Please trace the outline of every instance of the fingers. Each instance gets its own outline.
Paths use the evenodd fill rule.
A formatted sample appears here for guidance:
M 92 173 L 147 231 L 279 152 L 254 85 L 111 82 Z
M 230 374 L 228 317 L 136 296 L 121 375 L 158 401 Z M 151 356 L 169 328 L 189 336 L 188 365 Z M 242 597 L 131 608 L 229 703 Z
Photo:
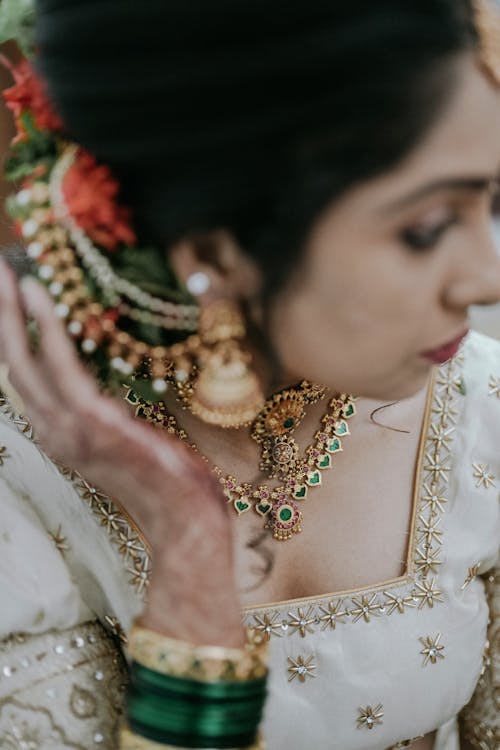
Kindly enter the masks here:
M 95 398 L 98 394 L 98 390 L 94 380 L 79 361 L 74 347 L 62 323 L 55 314 L 53 302 L 44 288 L 32 279 L 26 278 L 21 281 L 21 294 L 27 310 L 31 316 L 37 322 L 41 337 L 40 356 L 45 377 L 52 385 L 59 400 L 65 404 L 74 406 L 79 403 L 88 403 L 89 399 Z
M 4 261 L 0 258 L 0 358 L 9 366 L 9 378 L 27 407 L 43 412 L 47 401 L 52 400 L 53 395 L 48 388 L 40 371 L 40 367 L 30 349 L 26 331 L 26 322 L 14 275 L 12 271 Z

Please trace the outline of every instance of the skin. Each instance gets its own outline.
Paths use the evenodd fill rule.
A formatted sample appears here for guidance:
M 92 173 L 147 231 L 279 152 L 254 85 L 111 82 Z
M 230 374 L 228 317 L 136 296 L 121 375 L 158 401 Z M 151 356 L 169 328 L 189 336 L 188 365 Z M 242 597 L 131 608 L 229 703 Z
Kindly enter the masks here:
M 8 268 L 0 267 L 0 357 L 10 365 L 10 375 L 47 453 L 74 467 L 109 494 L 118 497 L 143 530 L 150 543 L 155 564 L 148 605 L 143 618 L 145 624 L 167 634 L 200 643 L 239 645 L 243 640 L 239 616 L 241 604 L 331 591 L 397 576 L 404 570 L 405 546 L 412 499 L 412 479 L 431 364 L 421 353 L 445 344 L 465 329 L 469 305 L 493 303 L 500 299 L 500 265 L 489 230 L 491 187 L 500 167 L 500 93 L 479 70 L 473 57 L 460 60 L 460 84 L 446 111 L 416 149 L 394 171 L 352 189 L 320 216 L 311 231 L 300 269 L 277 298 L 271 312 L 270 336 L 282 365 L 280 383 L 294 383 L 305 377 L 328 386 L 333 391 L 360 393 L 359 414 L 348 452 L 342 453 L 343 471 L 332 472 L 308 509 L 308 528 L 291 547 L 279 546 L 270 582 L 256 585 L 255 560 L 244 539 L 252 529 L 230 515 L 205 464 L 175 440 L 134 419 L 120 402 L 103 397 L 77 360 L 44 291 L 32 281 L 20 293 Z M 199 270 L 210 275 L 211 288 L 199 301 L 203 305 L 222 295 L 249 302 L 257 324 L 263 317 L 259 302 L 260 272 L 223 230 L 213 262 L 201 261 L 187 242 L 172 249 L 172 260 L 181 279 Z M 242 477 L 255 479 L 259 451 L 246 432 L 209 429 L 187 413 L 181 416 L 191 435 L 210 458 Z M 415 253 L 400 240 L 401 233 L 418 225 L 433 228 L 454 221 L 432 250 Z M 374 406 L 405 398 L 387 414 L 386 422 L 410 431 L 403 435 L 375 428 L 368 418 Z M 38 320 L 42 335 L 42 350 L 36 357 L 29 350 L 24 331 L 25 309 Z M 297 438 L 309 441 L 324 406 L 310 409 Z M 254 363 L 268 392 L 276 385 L 264 356 L 256 350 Z M 384 500 L 375 510 L 367 503 L 374 490 Z M 414 747 L 429 749 L 433 741 L 430 736 Z M 333 492 L 339 503 L 327 502 Z

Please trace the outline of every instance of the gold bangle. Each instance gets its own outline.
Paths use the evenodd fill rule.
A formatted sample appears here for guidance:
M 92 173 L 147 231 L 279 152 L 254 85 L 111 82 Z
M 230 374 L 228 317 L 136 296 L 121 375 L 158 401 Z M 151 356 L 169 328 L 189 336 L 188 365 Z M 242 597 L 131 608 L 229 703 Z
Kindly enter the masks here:
M 268 647 L 266 639 L 259 633 L 252 629 L 247 629 L 247 644 L 242 648 L 228 648 L 216 646 L 198 646 L 179 640 L 170 638 L 136 624 L 132 629 L 128 638 L 128 648 L 130 656 L 140 664 L 154 671 L 171 676 L 203 682 L 244 682 L 264 678 L 268 672 Z
M 120 732 L 120 750 L 187 750 L 187 749 L 174 746 L 157 743 L 139 735 L 135 734 L 125 725 Z M 244 749 L 245 750 L 265 750 L 263 740 L 259 739 L 253 745 Z M 231 750 L 243 750 L 242 749 L 235 748 Z M 207 749 L 210 750 L 217 750 L 215 749 Z

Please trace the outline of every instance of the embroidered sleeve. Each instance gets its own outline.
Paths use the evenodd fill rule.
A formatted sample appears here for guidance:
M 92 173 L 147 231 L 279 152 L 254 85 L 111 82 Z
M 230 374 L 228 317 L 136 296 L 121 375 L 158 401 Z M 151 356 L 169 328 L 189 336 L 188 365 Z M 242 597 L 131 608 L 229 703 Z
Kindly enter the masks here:
M 0 747 L 10 750 L 87 750 L 100 747 L 104 750 L 116 750 L 118 720 L 121 714 L 127 676 L 125 663 L 118 644 L 98 622 L 90 622 L 64 631 L 53 630 L 39 635 L 14 635 L 0 642 Z
M 475 692 L 471 701 L 462 714 L 462 723 L 463 735 L 473 748 L 480 750 L 497 750 L 500 746 L 500 564 L 486 576 L 485 583 L 490 609 L 490 620 L 488 632 L 488 642 L 485 652 L 483 670 Z

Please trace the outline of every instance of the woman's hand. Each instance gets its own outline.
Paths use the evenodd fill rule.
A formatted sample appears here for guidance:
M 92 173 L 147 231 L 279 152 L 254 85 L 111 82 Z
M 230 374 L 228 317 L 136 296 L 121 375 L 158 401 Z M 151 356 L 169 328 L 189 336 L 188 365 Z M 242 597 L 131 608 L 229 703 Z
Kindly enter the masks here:
M 146 623 L 171 635 L 202 643 L 240 645 L 243 639 L 237 592 L 233 574 L 231 525 L 225 502 L 210 470 L 189 448 L 160 430 L 133 417 L 119 401 L 102 395 L 93 379 L 80 362 L 46 291 L 34 280 L 26 280 L 19 289 L 12 270 L 0 258 L 0 360 L 8 364 L 10 380 L 22 399 L 40 445 L 49 456 L 74 468 L 108 495 L 116 497 L 142 529 L 152 549 L 154 565 L 149 601 L 144 617 Z M 31 351 L 26 331 L 25 311 L 37 322 L 40 333 L 40 345 L 36 354 Z

